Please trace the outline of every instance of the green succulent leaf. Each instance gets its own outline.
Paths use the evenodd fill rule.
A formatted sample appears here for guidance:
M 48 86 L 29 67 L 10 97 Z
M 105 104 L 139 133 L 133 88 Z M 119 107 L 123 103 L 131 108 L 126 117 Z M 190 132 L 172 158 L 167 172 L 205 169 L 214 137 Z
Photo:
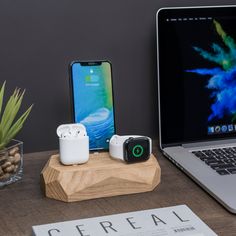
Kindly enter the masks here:
M 19 88 L 16 88 L 13 93 L 10 97 L 6 104 L 5 108 L 1 117 L 0 128 L 0 150 L 6 146 L 18 133 L 22 128 L 25 121 L 30 113 L 32 109 L 33 105 L 31 105 L 16 121 L 16 117 L 18 113 L 21 106 L 22 102 L 25 92 L 25 89 L 22 93 Z M 0 113 L 1 115 L 3 100 L 4 94 L 6 81 L 5 81 L 2 86 L 0 90 Z
M 12 125 L 13 122 L 20 108 L 24 94 L 24 92 L 21 94 L 19 90 L 14 98 L 13 103 L 11 108 L 10 106 L 11 111 L 9 113 L 9 117 L 4 127 L 3 137 L 7 135 L 7 133 Z
M 0 93 L 0 115 L 2 110 L 3 99 L 5 88 L 6 81 L 5 80 L 1 88 Z
M 33 106 L 32 104 L 21 116 L 12 126 L 9 130 L 6 137 L 5 136 L 5 140 L 7 140 L 7 142 L 8 142 L 18 134 L 18 133 L 22 128 L 25 121 L 30 113 Z
M 7 103 L 4 111 L 2 116 L 1 123 L 3 129 L 5 129 L 6 123 L 7 125 L 8 120 L 11 116 L 11 112 L 13 111 L 15 102 L 16 102 L 16 98 L 17 90 L 15 90 L 13 94 L 10 98 Z

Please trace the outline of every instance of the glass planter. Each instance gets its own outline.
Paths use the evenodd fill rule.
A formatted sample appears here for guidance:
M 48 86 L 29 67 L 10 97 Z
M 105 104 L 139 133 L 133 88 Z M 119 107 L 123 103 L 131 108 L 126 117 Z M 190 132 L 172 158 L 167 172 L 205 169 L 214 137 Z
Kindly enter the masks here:
M 10 184 L 17 181 L 21 179 L 23 174 L 23 142 L 16 140 L 13 139 L 5 149 L 0 150 L 0 187 Z

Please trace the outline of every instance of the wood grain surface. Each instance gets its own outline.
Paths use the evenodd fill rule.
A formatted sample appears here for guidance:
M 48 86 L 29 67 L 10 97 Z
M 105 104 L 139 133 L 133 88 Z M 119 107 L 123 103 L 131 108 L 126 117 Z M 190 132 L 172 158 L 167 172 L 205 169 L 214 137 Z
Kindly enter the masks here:
M 89 160 L 86 164 L 80 165 L 73 165 L 67 166 L 60 164 L 59 155 L 52 155 L 41 173 L 42 177 L 42 183 L 47 197 L 67 202 L 79 201 L 104 197 L 108 197 L 129 194 L 152 191 L 160 182 L 161 169 L 156 158 L 152 153 L 148 161 L 131 164 L 127 164 L 122 161 L 115 160 L 110 157 L 108 152 L 102 152 L 100 153 L 90 154 Z
M 232 236 L 236 235 L 236 216 L 227 211 L 202 189 L 159 153 L 156 142 L 154 145 L 154 153 L 157 157 L 162 170 L 161 183 L 151 192 L 112 197 L 102 198 L 71 203 L 67 203 L 51 199 L 45 197 L 40 187 L 40 173 L 50 156 L 58 151 L 43 152 L 27 154 L 24 157 L 24 175 L 23 180 L 8 186 L 0 190 L 0 236 L 6 236 L 10 235 L 19 236 L 25 236 L 32 235 L 31 225 L 35 225 L 42 224 L 100 216 L 148 209 L 172 206 L 180 204 L 185 204 L 189 207 L 207 224 L 220 236 Z

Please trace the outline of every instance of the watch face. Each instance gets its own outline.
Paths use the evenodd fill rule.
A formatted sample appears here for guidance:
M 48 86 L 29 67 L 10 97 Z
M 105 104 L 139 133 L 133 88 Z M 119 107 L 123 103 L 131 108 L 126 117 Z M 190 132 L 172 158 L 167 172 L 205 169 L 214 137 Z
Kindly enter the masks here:
M 145 137 L 140 137 L 138 138 L 131 138 L 125 141 L 124 144 L 124 159 L 125 161 L 130 163 L 144 161 L 148 159 L 150 154 L 150 148 L 149 139 Z

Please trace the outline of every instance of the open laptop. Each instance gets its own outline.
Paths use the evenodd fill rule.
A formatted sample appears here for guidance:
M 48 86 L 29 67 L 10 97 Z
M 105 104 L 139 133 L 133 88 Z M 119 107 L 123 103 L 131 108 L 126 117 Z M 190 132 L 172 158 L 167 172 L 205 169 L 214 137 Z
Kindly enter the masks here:
M 164 154 L 231 212 L 236 214 L 236 87 L 236 6 L 220 6 L 216 7 L 161 8 L 157 13 L 157 46 L 158 62 L 159 118 L 160 146 Z

